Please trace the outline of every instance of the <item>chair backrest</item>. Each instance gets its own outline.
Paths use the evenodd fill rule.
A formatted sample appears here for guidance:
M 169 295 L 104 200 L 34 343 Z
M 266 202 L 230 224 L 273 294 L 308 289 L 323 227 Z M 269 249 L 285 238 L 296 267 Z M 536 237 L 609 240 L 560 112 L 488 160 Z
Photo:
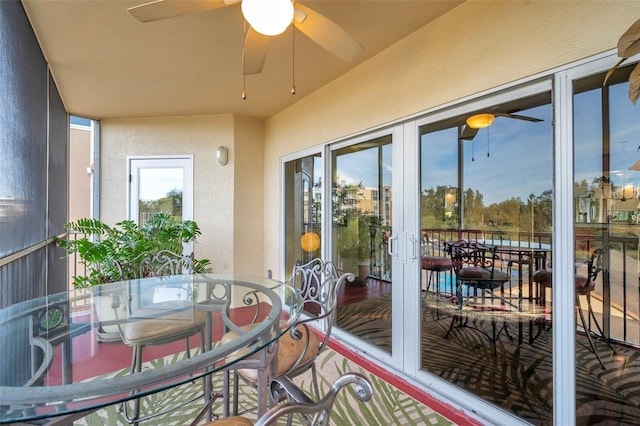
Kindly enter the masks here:
M 447 256 L 448 253 L 447 250 L 446 242 L 442 242 L 437 239 L 432 238 L 427 231 L 422 233 L 421 242 L 421 256 Z
M 115 263 L 120 275 L 120 279 L 130 279 L 150 277 L 154 276 L 188 274 L 193 273 L 193 254 L 189 255 L 178 254 L 168 250 L 163 250 L 156 252 L 145 252 L 138 255 L 129 262 L 120 262 L 116 261 Z
M 481 267 L 488 270 L 493 270 L 495 265 L 497 246 L 484 245 L 476 241 L 459 240 L 447 243 L 447 250 L 451 256 L 454 271 L 457 273 L 464 267 L 472 266 Z
M 291 285 L 298 290 L 304 303 L 304 309 L 310 316 L 301 318 L 295 325 L 302 325 L 314 321 L 320 321 L 326 336 L 320 345 L 320 351 L 326 346 L 337 315 L 337 302 L 338 294 L 343 284 L 347 281 L 352 282 L 356 279 L 353 273 L 344 273 L 339 276 L 333 261 L 324 262 L 322 259 L 316 258 L 305 264 L 295 264 L 291 280 Z M 298 327 L 292 327 L 293 331 Z
M 373 389 L 369 380 L 359 373 L 346 373 L 337 379 L 321 400 L 315 402 L 286 376 L 281 376 L 273 380 L 271 384 L 271 391 L 275 400 L 288 401 L 275 406 L 256 421 L 256 426 L 266 426 L 275 425 L 280 417 L 295 413 L 303 414 L 310 420 L 307 424 L 317 426 L 328 425 L 336 397 L 342 388 L 350 384 L 354 385 L 355 396 L 362 402 L 370 401 L 373 394 Z
M 595 282 L 597 278 L 601 271 L 605 270 L 605 265 L 606 255 L 608 252 L 609 248 L 608 244 L 596 249 L 592 252 L 588 261 L 587 262 L 587 283 L 585 287 L 589 287 L 591 290 L 595 286 Z

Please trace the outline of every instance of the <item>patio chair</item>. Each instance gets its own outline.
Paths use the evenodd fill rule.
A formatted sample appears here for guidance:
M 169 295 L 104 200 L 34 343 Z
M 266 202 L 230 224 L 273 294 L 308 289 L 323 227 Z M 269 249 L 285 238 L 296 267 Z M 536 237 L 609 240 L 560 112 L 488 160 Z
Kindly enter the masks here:
M 132 360 L 130 372 L 133 374 L 142 370 L 143 348 L 151 346 L 162 345 L 184 339 L 186 344 L 186 357 L 191 357 L 190 337 L 196 334 L 200 334 L 200 350 L 204 352 L 206 312 L 197 310 L 193 312 L 185 312 L 178 311 L 160 317 L 156 319 L 146 319 L 135 322 L 129 322 L 118 325 L 122 341 L 133 348 Z M 149 252 L 140 254 L 130 263 L 125 264 L 115 263 L 119 270 L 121 279 L 125 280 L 155 276 L 189 274 L 193 272 L 192 264 L 193 256 L 183 256 L 167 250 L 156 252 Z M 163 294 L 155 294 L 153 300 L 148 300 L 141 302 L 147 306 L 152 307 L 157 301 L 155 297 L 159 297 L 160 303 L 168 303 L 169 299 L 178 300 L 186 300 L 187 294 L 182 287 L 157 288 Z M 127 404 L 123 404 L 124 415 L 128 422 L 134 424 L 157 416 L 171 410 L 171 408 L 160 413 L 153 413 L 141 418 L 140 413 L 140 399 L 135 399 L 133 403 L 133 412 L 130 416 Z M 120 308 L 119 304 L 114 300 L 113 307 L 116 317 Z M 140 304 L 140 300 L 131 300 L 128 305 Z M 130 289 L 130 297 L 135 299 L 135 289 Z M 143 314 L 139 310 L 137 314 Z
M 307 425 L 328 425 L 335 400 L 338 394 L 346 385 L 353 384 L 354 392 L 357 399 L 363 402 L 369 401 L 373 394 L 373 389 L 369 380 L 359 373 L 346 373 L 337 379 L 322 399 L 314 401 L 286 376 L 278 377 L 271 382 L 271 391 L 275 398 L 282 402 L 272 408 L 257 420 L 255 426 L 266 426 L 275 425 L 280 417 L 297 413 L 303 416 Z M 234 416 L 216 420 L 212 422 L 205 423 L 204 426 L 231 426 L 254 425 L 253 421 L 241 416 Z M 197 418 L 191 425 L 196 425 L 201 418 Z
M 578 314 L 578 318 L 588 340 L 589 348 L 595 355 L 602 368 L 606 369 L 597 351 L 596 345 L 599 340 L 603 340 L 615 355 L 615 351 L 609 342 L 596 318 L 591 302 L 591 294 L 595 288 L 595 283 L 601 271 L 605 270 L 605 258 L 610 248 L 606 245 L 594 250 L 587 261 L 587 275 L 575 273 L 575 308 Z M 539 285 L 540 301 L 543 306 L 546 302 L 545 297 L 546 289 L 551 289 L 553 281 L 553 273 L 551 268 L 536 271 L 533 276 L 533 281 Z M 585 318 L 581 304 L 580 296 L 584 296 L 587 302 L 587 318 Z M 597 331 L 591 329 L 586 319 L 592 320 Z
M 474 298 L 480 296 L 483 303 L 487 294 L 494 300 L 494 290 L 501 288 L 500 299 L 504 302 L 504 284 L 510 281 L 510 273 L 496 268 L 495 265 L 498 258 L 496 254 L 496 246 L 485 245 L 475 241 L 460 240 L 452 243 L 447 243 L 447 250 L 450 254 L 453 268 L 456 276 L 456 294 L 459 306 L 461 308 L 464 300 L 463 293 L 463 285 L 467 285 L 469 289 L 469 297 L 473 291 Z
M 422 240 L 421 251 L 421 269 L 427 271 L 427 282 L 425 291 L 429 291 L 435 274 L 436 280 L 434 291 L 439 294 L 440 290 L 440 273 L 449 273 L 453 268 L 451 256 L 444 256 L 441 254 L 446 254 L 441 246 L 436 246 L 435 242 L 429 238 L 428 234 L 425 233 Z
M 451 323 L 445 337 L 446 339 L 454 329 L 462 327 L 469 327 L 482 333 L 491 341 L 494 355 L 497 353 L 496 343 L 503 329 L 507 334 L 506 323 L 509 313 L 504 295 L 504 284 L 510 281 L 510 271 L 506 271 L 496 268 L 496 262 L 498 258 L 496 254 L 496 246 L 485 245 L 475 241 L 459 240 L 446 243 L 447 250 L 451 256 L 452 265 L 456 278 L 456 294 L 457 310 L 453 313 Z M 479 320 L 486 320 L 491 322 L 491 335 L 475 323 Z M 499 304 L 493 304 L 496 298 L 495 289 L 499 289 Z M 498 329 L 497 321 L 502 321 L 503 325 Z M 463 290 L 463 286 L 467 286 L 466 295 Z M 472 323 L 468 324 L 471 318 Z
M 278 370 L 273 376 L 285 376 L 293 378 L 311 369 L 315 396 L 319 398 L 319 392 L 315 362 L 316 358 L 327 346 L 337 314 L 337 295 L 345 281 L 353 282 L 355 278 L 354 274 L 346 273 L 339 276 L 335 265 L 331 262 L 325 262 L 320 259 L 315 259 L 303 265 L 295 264 L 289 283 L 300 293 L 303 303 L 303 309 L 308 315 L 303 316 L 291 327 L 290 332 L 282 336 L 278 341 L 277 364 Z M 257 370 L 240 367 L 234 371 L 234 399 L 233 414 L 238 414 L 238 379 L 255 386 L 257 383 Z M 311 322 L 324 332 L 324 337 L 320 339 L 317 332 L 310 327 Z M 232 331 L 223 336 L 223 340 L 233 338 Z

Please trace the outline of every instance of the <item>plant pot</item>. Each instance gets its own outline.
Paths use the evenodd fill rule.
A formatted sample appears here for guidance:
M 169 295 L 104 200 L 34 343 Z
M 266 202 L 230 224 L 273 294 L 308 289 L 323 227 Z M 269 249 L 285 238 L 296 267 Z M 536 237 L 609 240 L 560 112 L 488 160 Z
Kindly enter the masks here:
M 108 295 L 98 295 L 92 294 L 93 305 L 97 319 L 100 324 L 104 322 L 111 322 L 113 325 L 100 325 L 96 332 L 96 340 L 99 342 L 121 342 L 121 337 L 119 329 L 117 325 L 112 323 L 117 320 L 116 314 L 112 306 L 112 297 Z
M 369 276 L 370 266 L 368 261 L 364 262 L 359 262 L 358 265 L 358 271 L 356 278 L 356 282 L 357 282 L 363 285 L 366 285 L 368 276 Z

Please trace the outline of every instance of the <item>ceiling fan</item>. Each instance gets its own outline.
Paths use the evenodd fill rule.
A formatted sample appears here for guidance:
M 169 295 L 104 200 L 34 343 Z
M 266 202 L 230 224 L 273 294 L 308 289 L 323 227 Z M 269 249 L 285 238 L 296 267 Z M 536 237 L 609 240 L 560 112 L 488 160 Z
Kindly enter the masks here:
M 496 116 L 533 122 L 540 122 L 544 120 L 538 118 L 527 116 L 514 114 L 509 112 L 488 112 L 486 113 L 476 114 L 467 118 L 465 126 L 460 137 L 461 140 L 473 140 L 480 129 L 491 125 Z
M 243 74 L 248 75 L 261 73 L 266 56 L 270 36 L 280 34 L 292 24 L 297 29 L 323 48 L 338 57 L 346 61 L 353 61 L 362 53 L 363 47 L 344 29 L 318 12 L 293 0 L 202 0 L 192 1 L 156 0 L 127 9 L 133 16 L 142 22 L 149 22 L 231 6 L 241 3 L 243 15 L 250 25 L 245 37 L 243 60 Z M 264 29 L 264 25 L 268 25 L 278 23 L 280 27 L 274 30 Z

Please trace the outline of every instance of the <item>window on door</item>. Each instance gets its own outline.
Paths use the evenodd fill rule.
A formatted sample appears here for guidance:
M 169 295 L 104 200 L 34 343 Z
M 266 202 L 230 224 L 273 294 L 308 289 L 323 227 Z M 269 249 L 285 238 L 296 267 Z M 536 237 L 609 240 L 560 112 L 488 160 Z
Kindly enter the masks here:
M 179 220 L 193 220 L 193 159 L 190 155 L 185 157 L 157 157 L 129 158 L 129 197 L 128 205 L 129 219 L 133 220 L 139 225 L 143 225 L 149 217 L 158 212 L 164 212 L 170 214 Z

